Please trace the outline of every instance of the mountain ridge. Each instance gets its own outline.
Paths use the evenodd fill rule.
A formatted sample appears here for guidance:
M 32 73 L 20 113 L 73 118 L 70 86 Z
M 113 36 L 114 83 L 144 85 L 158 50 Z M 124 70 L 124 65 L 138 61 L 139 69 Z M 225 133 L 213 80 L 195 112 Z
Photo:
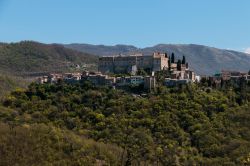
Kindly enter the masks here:
M 112 46 L 99 45 L 83 44 L 68 44 L 63 46 L 75 50 L 82 52 L 84 52 L 100 56 L 124 54 L 127 55 L 136 53 L 151 54 L 154 52 L 166 52 L 170 55 L 172 52 L 175 53 L 177 59 L 181 59 L 184 54 L 186 56 L 187 60 L 190 64 L 191 69 L 192 69 L 197 73 L 201 75 L 212 75 L 223 70 L 235 70 L 245 72 L 249 71 L 250 67 L 250 55 L 242 52 L 238 52 L 233 50 L 220 49 L 213 47 L 196 44 L 158 44 L 152 47 L 138 48 L 134 46 L 130 45 L 126 45 L 120 44 Z

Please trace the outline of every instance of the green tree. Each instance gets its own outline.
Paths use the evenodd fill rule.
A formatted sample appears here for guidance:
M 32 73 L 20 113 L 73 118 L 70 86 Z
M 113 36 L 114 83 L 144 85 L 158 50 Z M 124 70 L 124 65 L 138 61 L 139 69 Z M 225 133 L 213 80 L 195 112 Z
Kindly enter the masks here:
M 232 165 L 239 165 L 248 164 L 250 144 L 250 128 L 249 124 L 250 118 L 250 85 L 243 82 L 235 83 L 225 82 L 223 88 L 213 88 L 205 77 L 200 84 L 192 84 L 184 86 L 168 88 L 159 84 L 155 91 L 141 96 L 134 94 L 139 92 L 134 89 L 114 89 L 102 86 L 95 86 L 90 83 L 70 84 L 63 83 L 57 84 L 32 84 L 26 89 L 18 89 L 7 96 L 3 101 L 3 106 L 0 105 L 0 165 L 33 165 L 40 165 L 77 165 L 160 165 L 221 165 L 225 164 Z M 156 72 L 157 80 L 162 81 L 171 72 L 165 71 Z M 12 125 L 2 126 L 1 122 Z M 177 63 L 181 66 L 181 59 Z
M 166 52 L 165 54 L 165 58 L 168 58 L 168 54 Z
M 169 57 L 168 62 L 168 69 L 170 72 L 171 68 L 171 59 Z
M 186 63 L 186 59 L 184 55 L 183 54 L 182 63 L 183 64 L 185 65 Z
M 181 60 L 178 60 L 177 63 L 177 70 L 180 71 L 181 71 L 181 68 L 182 64 Z
M 171 55 L 171 63 L 175 63 L 175 56 L 173 52 Z

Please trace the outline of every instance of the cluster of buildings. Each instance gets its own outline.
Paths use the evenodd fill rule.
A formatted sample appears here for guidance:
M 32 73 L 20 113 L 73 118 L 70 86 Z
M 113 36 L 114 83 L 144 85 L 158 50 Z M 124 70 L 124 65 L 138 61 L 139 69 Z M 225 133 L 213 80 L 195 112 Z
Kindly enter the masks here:
M 54 74 L 50 74 L 46 76 L 41 77 L 38 79 L 39 83 L 53 83 L 62 80 L 68 83 L 72 83 L 77 82 L 81 80 L 86 80 L 90 81 L 93 85 L 102 85 L 118 87 L 127 86 L 134 86 L 143 85 L 144 88 L 150 90 L 156 88 L 156 78 L 154 73 L 160 71 L 165 71 L 169 74 L 165 79 L 164 84 L 167 86 L 174 86 L 188 83 L 198 81 L 197 77 L 193 71 L 189 69 L 188 64 L 184 63 L 170 62 L 170 57 L 165 53 L 155 53 L 151 55 L 143 55 L 141 54 L 125 56 L 120 55 L 118 56 L 107 56 L 99 58 L 98 68 L 99 72 L 90 72 L 76 73 Z M 136 75 L 138 71 L 142 69 L 148 73 L 151 73 L 146 76 Z M 124 76 L 119 76 L 115 77 L 109 75 L 113 75 L 118 74 L 124 74 Z M 130 76 L 126 76 L 126 74 L 130 74 Z
M 176 86 L 180 85 L 185 84 L 196 82 L 198 82 L 200 81 L 200 77 L 195 74 L 195 72 L 189 69 L 188 64 L 181 64 L 181 65 L 180 69 L 177 69 L 177 63 L 172 63 L 170 69 L 170 76 L 167 78 L 165 78 L 165 85 L 168 86 Z
M 50 74 L 38 78 L 37 82 L 42 84 L 45 83 L 56 83 L 61 80 L 65 80 L 63 81 L 70 83 L 74 83 L 81 80 L 81 78 L 82 74 L 80 73 L 68 73 L 62 74 L 54 73 L 50 73 Z
M 145 55 L 139 54 L 127 56 L 121 56 L 123 55 L 115 56 L 106 56 L 99 58 L 98 70 L 102 73 L 107 73 L 105 74 L 114 73 L 129 73 L 133 75 L 135 75 L 138 70 L 142 69 L 148 72 L 155 72 L 164 70 L 169 72 L 170 73 L 169 77 L 165 79 L 165 85 L 168 86 L 175 86 L 181 84 L 186 84 L 190 82 L 200 81 L 199 80 L 193 71 L 190 70 L 187 63 L 181 64 L 178 68 L 178 63 L 176 62 L 170 63 L 170 55 L 169 57 L 166 53 L 162 53 L 156 52 L 158 53 L 154 53 L 151 55 Z
M 222 84 L 222 82 L 226 82 L 231 81 L 233 83 L 238 84 L 242 81 L 250 82 L 250 74 L 248 73 L 241 72 L 237 71 L 232 71 L 222 70 L 221 73 L 216 74 L 213 76 L 208 77 L 204 77 L 202 78 L 208 81 L 212 84 L 216 86 L 218 86 Z
M 92 73 L 94 72 L 84 72 L 82 76 L 82 77 L 83 80 L 87 80 L 94 84 L 95 85 L 102 85 L 119 87 L 128 86 L 136 86 L 143 85 L 144 89 L 150 90 L 155 88 L 156 84 L 156 80 L 154 76 L 141 76 L 137 75 L 131 76 L 126 76 L 114 77 L 98 72 Z
M 86 71 L 82 73 L 75 73 L 55 74 L 50 74 L 47 76 L 43 76 L 38 78 L 38 83 L 55 83 L 60 81 L 61 80 L 68 83 L 76 83 L 80 81 L 88 81 L 92 83 L 94 85 L 101 86 L 99 85 L 106 86 L 118 87 L 131 86 L 137 86 L 142 85 L 145 90 L 151 90 L 155 88 L 156 86 L 156 81 L 154 76 L 130 76 L 114 77 L 98 72 L 90 72 Z
M 220 73 L 213 76 L 205 77 L 201 77 L 196 75 L 193 71 L 189 69 L 188 63 L 185 62 L 185 57 L 177 62 L 174 61 L 173 54 L 171 58 L 165 53 L 155 53 L 151 55 L 145 55 L 139 54 L 126 56 L 122 55 L 114 56 L 105 56 L 99 58 L 98 68 L 99 72 L 90 72 L 86 71 L 82 73 L 49 74 L 38 79 L 38 83 L 55 83 L 61 80 L 68 83 L 75 83 L 81 81 L 88 81 L 95 85 L 99 85 L 117 87 L 136 86 L 140 86 L 147 90 L 153 90 L 156 86 L 156 79 L 155 72 L 163 71 L 165 77 L 164 81 L 164 85 L 170 87 L 196 82 L 200 82 L 202 79 L 211 83 L 211 85 L 219 86 L 224 82 L 230 81 L 237 84 L 240 84 L 242 80 L 250 82 L 250 73 L 245 73 L 234 71 L 226 71 L 224 70 Z M 147 76 L 137 75 L 139 70 L 143 70 L 147 73 Z

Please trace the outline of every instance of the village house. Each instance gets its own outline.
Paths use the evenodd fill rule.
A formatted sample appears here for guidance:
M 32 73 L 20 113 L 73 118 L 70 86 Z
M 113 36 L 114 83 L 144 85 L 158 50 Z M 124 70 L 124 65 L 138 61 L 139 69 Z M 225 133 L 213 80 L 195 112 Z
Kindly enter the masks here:
M 130 84 L 133 85 L 138 85 L 144 83 L 144 77 L 142 76 L 131 76 L 130 79 Z
M 215 87 L 221 86 L 222 82 L 230 82 L 236 84 L 240 84 L 241 81 L 244 81 L 249 82 L 250 78 L 250 75 L 249 77 L 248 73 L 241 72 L 237 71 L 234 71 L 222 70 L 221 73 L 218 73 L 213 76 L 205 77 L 202 78 L 206 80 L 207 80 L 212 84 L 210 85 L 217 86 Z
M 144 77 L 142 76 L 126 76 L 122 77 L 117 77 L 116 80 L 116 85 L 120 86 L 131 85 L 139 85 L 144 83 Z
M 186 79 L 175 79 L 165 78 L 165 85 L 169 87 L 172 87 L 180 85 L 184 85 L 192 82 L 190 81 L 192 80 Z
M 175 86 L 183 84 L 194 83 L 192 82 L 197 82 L 200 81 L 195 78 L 198 78 L 193 71 L 189 69 L 188 64 L 181 64 L 179 70 L 178 68 L 178 64 L 176 63 L 171 63 L 170 73 L 170 78 L 165 78 L 165 85 L 171 87 L 171 86 Z
M 145 76 L 144 79 L 144 89 L 151 91 L 151 90 L 155 89 L 156 85 L 156 80 L 154 76 Z
M 222 79 L 221 74 L 215 74 L 214 76 L 210 77 L 209 76 L 209 81 L 211 84 L 212 85 L 216 87 L 219 87 L 221 85 Z
M 38 77 L 37 82 L 37 83 L 41 84 L 48 83 L 48 76 L 41 76 L 43 77 Z
M 115 84 L 115 79 L 116 81 L 115 77 L 111 77 L 107 75 L 103 75 L 102 73 L 98 72 L 83 72 L 82 77 L 81 79 L 83 80 L 87 80 L 89 81 L 95 85 L 104 85 L 111 86 Z
M 48 82 L 51 83 L 55 83 L 59 81 L 57 80 L 62 80 L 63 79 L 63 75 L 61 74 L 52 73 L 48 75 Z
M 79 73 L 66 73 L 64 74 L 63 75 L 63 80 L 68 83 L 76 83 L 81 80 L 81 75 L 83 74 Z
M 250 75 L 247 75 L 246 78 L 247 82 L 250 82 Z

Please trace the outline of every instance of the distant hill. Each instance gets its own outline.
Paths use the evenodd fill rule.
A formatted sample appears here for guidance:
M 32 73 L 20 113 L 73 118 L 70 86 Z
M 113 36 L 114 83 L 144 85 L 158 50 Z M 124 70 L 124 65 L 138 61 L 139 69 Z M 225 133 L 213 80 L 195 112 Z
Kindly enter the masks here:
M 110 46 L 100 45 L 82 44 L 69 44 L 67 45 L 63 45 L 67 48 L 73 49 L 81 52 L 85 52 L 100 56 L 107 55 L 116 55 L 121 53 L 124 54 L 132 52 L 140 51 L 141 50 L 135 47 L 136 46 L 124 45 L 120 45 Z
M 108 55 L 127 54 L 139 53 L 150 54 L 156 51 L 170 53 L 174 52 L 178 59 L 185 55 L 189 63 L 191 68 L 199 74 L 202 75 L 211 75 L 224 69 L 231 70 L 248 71 L 250 68 L 250 55 L 239 52 L 192 44 L 188 45 L 161 44 L 151 47 L 143 48 L 139 48 L 129 45 L 121 45 L 109 46 L 101 45 L 79 44 L 71 44 L 67 45 L 55 44 L 44 44 L 36 42 L 24 41 L 25 42 L 7 44 L 5 43 L 0 43 L 0 73 L 6 73 L 19 76 L 32 75 L 48 72 L 65 72 L 85 69 L 92 70 L 97 68 L 98 56 Z
M 10 91 L 16 88 L 20 87 L 22 88 L 27 86 L 30 82 L 34 80 L 34 76 L 42 75 L 48 72 L 64 72 L 77 71 L 85 69 L 96 70 L 97 66 L 96 66 L 98 58 L 97 56 L 86 53 L 79 52 L 74 50 L 63 47 L 64 46 L 54 44 L 50 45 L 34 42 L 28 41 L 23 42 L 8 44 L 4 43 L 0 43 L 0 97 L 1 97 Z
M 0 43 L 0 73 L 9 73 L 12 75 L 23 75 L 35 73 L 52 72 L 58 72 L 69 71 L 73 70 L 77 67 L 96 68 L 97 58 L 96 56 L 66 48 L 60 45 L 54 44 L 44 44 L 35 42 L 25 41 L 23 42 L 10 44 Z
M 109 46 L 99 45 L 77 44 L 70 44 L 68 45 L 64 45 L 65 47 L 88 53 L 97 55 L 101 56 L 106 55 L 129 54 L 134 53 L 138 53 L 151 54 L 156 51 L 162 52 L 166 52 L 170 55 L 173 51 L 177 57 L 180 58 L 184 55 L 189 63 L 191 68 L 199 74 L 204 75 L 211 75 L 222 70 L 222 69 L 243 71 L 245 72 L 250 69 L 250 55 L 243 53 L 230 50 L 219 49 L 200 45 L 189 44 L 191 45 L 165 44 L 160 44 L 152 47 L 142 48 L 142 49 L 127 45 L 121 45 Z

